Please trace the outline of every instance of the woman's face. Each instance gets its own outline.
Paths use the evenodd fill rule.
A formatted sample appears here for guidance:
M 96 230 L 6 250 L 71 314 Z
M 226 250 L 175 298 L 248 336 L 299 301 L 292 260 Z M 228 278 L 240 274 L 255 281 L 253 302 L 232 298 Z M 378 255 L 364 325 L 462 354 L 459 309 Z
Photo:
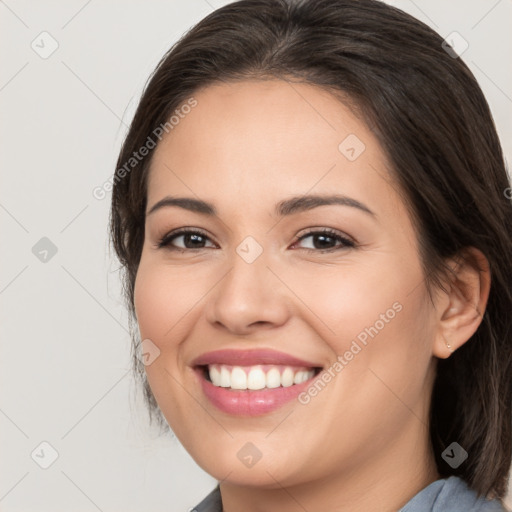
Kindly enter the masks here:
M 410 217 L 387 168 L 386 158 L 370 129 L 333 96 L 315 86 L 274 80 L 212 85 L 193 95 L 198 104 L 180 119 L 156 147 L 149 175 L 145 240 L 135 287 L 135 306 L 142 339 L 151 353 L 146 370 L 151 389 L 172 430 L 197 463 L 216 478 L 239 484 L 279 487 L 352 473 L 364 467 L 418 466 L 428 443 L 427 415 L 433 375 L 432 348 L 437 319 L 427 294 L 418 252 L 417 238 Z M 167 204 L 148 213 L 166 196 L 207 202 L 214 210 Z M 163 237 L 182 228 L 201 232 L 167 237 L 167 246 L 157 247 Z M 317 202 L 307 198 L 336 196 L 340 202 Z

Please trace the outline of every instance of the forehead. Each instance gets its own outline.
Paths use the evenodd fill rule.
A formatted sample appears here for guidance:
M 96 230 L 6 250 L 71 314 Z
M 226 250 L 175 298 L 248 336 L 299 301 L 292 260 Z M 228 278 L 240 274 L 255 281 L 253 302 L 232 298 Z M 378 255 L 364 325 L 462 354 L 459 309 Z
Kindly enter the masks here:
M 277 199 L 293 194 L 336 192 L 376 198 L 383 195 L 383 187 L 388 186 L 387 161 L 379 143 L 364 122 L 334 95 L 314 85 L 275 80 L 213 84 L 194 93 L 196 106 L 185 113 L 156 147 L 151 167 L 148 186 L 148 204 L 156 202 L 163 193 L 193 194 L 216 201 L 219 195 L 246 206 L 248 197 L 262 206 L 275 194 Z
M 311 84 L 293 83 L 280 80 L 260 80 L 223 83 L 217 83 L 206 87 L 192 94 L 198 104 L 179 120 L 159 146 L 185 154 L 187 148 L 193 147 L 203 153 L 213 150 L 216 158 L 224 156 L 244 161 L 248 164 L 249 157 L 257 156 L 260 161 L 268 154 L 274 162 L 281 156 L 288 161 L 295 155 L 297 160 L 306 156 L 311 160 L 330 155 L 339 156 L 339 143 L 349 135 L 355 135 L 367 145 L 373 146 L 373 137 L 363 122 L 357 118 L 348 108 L 329 92 Z M 224 155 L 222 149 L 229 150 L 229 155 Z

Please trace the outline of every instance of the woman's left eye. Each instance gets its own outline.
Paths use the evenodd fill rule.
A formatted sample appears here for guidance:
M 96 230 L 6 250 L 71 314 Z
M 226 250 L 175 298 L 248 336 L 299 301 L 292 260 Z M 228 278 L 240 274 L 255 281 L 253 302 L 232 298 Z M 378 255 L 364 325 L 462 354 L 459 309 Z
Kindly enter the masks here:
M 342 249 L 355 247 L 355 242 L 333 230 L 329 229 L 325 229 L 321 230 L 312 231 L 300 237 L 296 243 L 300 242 L 311 237 L 313 249 L 312 247 L 306 248 L 307 251 L 322 252 L 328 252 Z M 340 242 L 340 245 L 331 245 L 337 242 Z M 317 243 L 314 242 L 315 238 Z
M 293 245 L 294 246 L 306 239 L 311 238 L 311 243 L 312 247 L 302 247 L 308 251 L 319 252 L 328 252 L 342 249 L 355 247 L 355 242 L 335 231 L 330 229 L 323 229 L 321 230 L 311 231 L 301 236 Z M 188 250 L 201 249 L 207 248 L 204 245 L 209 238 L 206 234 L 198 230 L 192 229 L 183 229 L 176 232 L 172 232 L 167 234 L 159 240 L 157 247 L 184 252 Z M 175 245 L 176 241 L 180 239 L 184 247 L 179 247 Z

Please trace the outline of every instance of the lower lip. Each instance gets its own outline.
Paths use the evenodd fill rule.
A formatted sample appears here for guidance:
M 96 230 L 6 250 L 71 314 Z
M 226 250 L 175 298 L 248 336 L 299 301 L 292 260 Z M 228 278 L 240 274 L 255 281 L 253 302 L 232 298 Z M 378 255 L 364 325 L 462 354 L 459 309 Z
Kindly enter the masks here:
M 242 416 L 257 416 L 272 412 L 278 409 L 294 399 L 311 384 L 317 375 L 302 383 L 286 387 L 280 387 L 271 389 L 253 390 L 233 390 L 226 388 L 216 386 L 206 379 L 202 369 L 197 369 L 202 388 L 204 393 L 211 403 L 223 412 L 233 415 Z

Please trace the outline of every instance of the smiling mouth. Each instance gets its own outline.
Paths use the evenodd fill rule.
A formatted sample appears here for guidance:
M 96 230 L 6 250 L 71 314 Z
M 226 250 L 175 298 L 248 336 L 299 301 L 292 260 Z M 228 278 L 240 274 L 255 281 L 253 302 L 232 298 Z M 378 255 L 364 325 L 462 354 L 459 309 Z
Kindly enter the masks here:
M 210 364 L 208 365 L 199 365 L 198 368 L 201 372 L 205 380 L 217 387 L 225 388 L 234 391 L 247 391 L 268 390 L 285 387 L 289 387 L 303 383 L 314 378 L 323 369 L 320 367 L 308 367 L 277 365 L 270 365 L 266 364 L 247 366 L 242 366 L 219 364 Z

